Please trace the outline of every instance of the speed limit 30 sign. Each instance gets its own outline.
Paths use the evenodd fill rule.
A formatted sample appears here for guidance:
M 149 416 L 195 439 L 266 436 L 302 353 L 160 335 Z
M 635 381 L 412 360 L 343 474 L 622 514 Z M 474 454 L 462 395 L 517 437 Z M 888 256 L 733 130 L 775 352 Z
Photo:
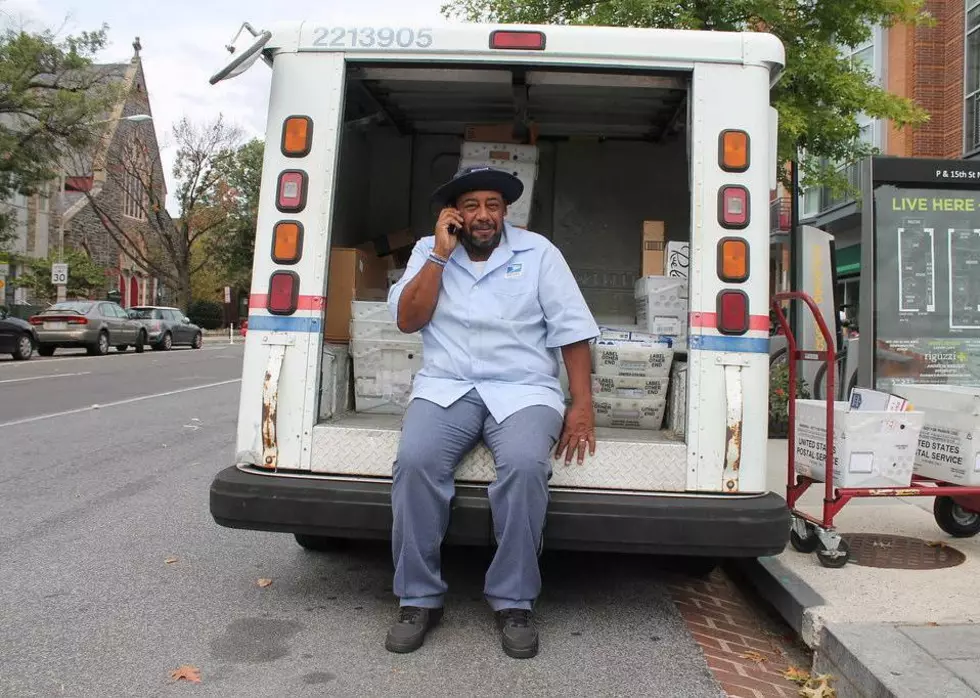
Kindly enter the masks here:
M 54 285 L 66 285 L 68 278 L 68 263 L 56 263 L 52 264 L 51 277 L 51 283 Z

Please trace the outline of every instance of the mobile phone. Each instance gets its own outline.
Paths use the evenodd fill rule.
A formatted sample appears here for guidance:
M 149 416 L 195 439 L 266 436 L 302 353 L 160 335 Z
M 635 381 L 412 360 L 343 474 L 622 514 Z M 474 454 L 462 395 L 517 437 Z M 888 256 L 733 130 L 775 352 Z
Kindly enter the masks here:
M 450 235 L 454 236 L 458 236 L 458 234 L 460 230 L 459 226 L 458 226 L 454 224 L 450 224 L 448 227 L 448 231 Z

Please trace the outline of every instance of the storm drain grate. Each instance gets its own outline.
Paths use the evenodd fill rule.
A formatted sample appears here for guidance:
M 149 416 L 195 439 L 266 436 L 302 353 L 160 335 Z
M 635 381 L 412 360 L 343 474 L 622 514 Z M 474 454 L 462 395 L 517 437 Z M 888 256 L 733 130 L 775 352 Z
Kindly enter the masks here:
M 921 570 L 928 570 L 952 567 L 962 564 L 966 559 L 963 553 L 943 542 L 929 542 L 914 538 L 895 535 L 862 533 L 842 534 L 850 549 L 850 562 L 856 565 L 877 568 Z

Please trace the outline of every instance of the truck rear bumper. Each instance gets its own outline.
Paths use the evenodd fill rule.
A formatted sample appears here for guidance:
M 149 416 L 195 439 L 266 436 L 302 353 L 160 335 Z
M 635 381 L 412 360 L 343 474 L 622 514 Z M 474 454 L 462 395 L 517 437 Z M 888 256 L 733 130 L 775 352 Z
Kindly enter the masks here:
M 784 499 L 773 493 L 751 496 L 684 497 L 640 494 L 552 491 L 544 536 L 546 548 L 557 549 L 731 557 L 757 557 L 777 554 L 783 550 L 789 534 L 789 514 Z M 305 477 L 272 476 L 242 470 L 233 466 L 220 471 L 210 487 L 210 511 L 216 522 L 224 527 L 359 539 L 387 539 L 391 533 L 390 481 Z M 445 541 L 458 544 L 493 545 L 493 527 L 485 486 L 459 485 L 452 506 L 451 524 Z

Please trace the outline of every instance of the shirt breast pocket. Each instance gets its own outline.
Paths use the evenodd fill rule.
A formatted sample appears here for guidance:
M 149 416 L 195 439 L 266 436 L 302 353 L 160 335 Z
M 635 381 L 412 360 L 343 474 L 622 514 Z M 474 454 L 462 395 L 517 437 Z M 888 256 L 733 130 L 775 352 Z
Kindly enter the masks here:
M 530 280 L 520 279 L 505 279 L 495 285 L 491 291 L 496 315 L 502 319 L 518 322 L 523 321 L 535 320 L 540 313 L 540 309 L 537 297 L 537 290 Z

